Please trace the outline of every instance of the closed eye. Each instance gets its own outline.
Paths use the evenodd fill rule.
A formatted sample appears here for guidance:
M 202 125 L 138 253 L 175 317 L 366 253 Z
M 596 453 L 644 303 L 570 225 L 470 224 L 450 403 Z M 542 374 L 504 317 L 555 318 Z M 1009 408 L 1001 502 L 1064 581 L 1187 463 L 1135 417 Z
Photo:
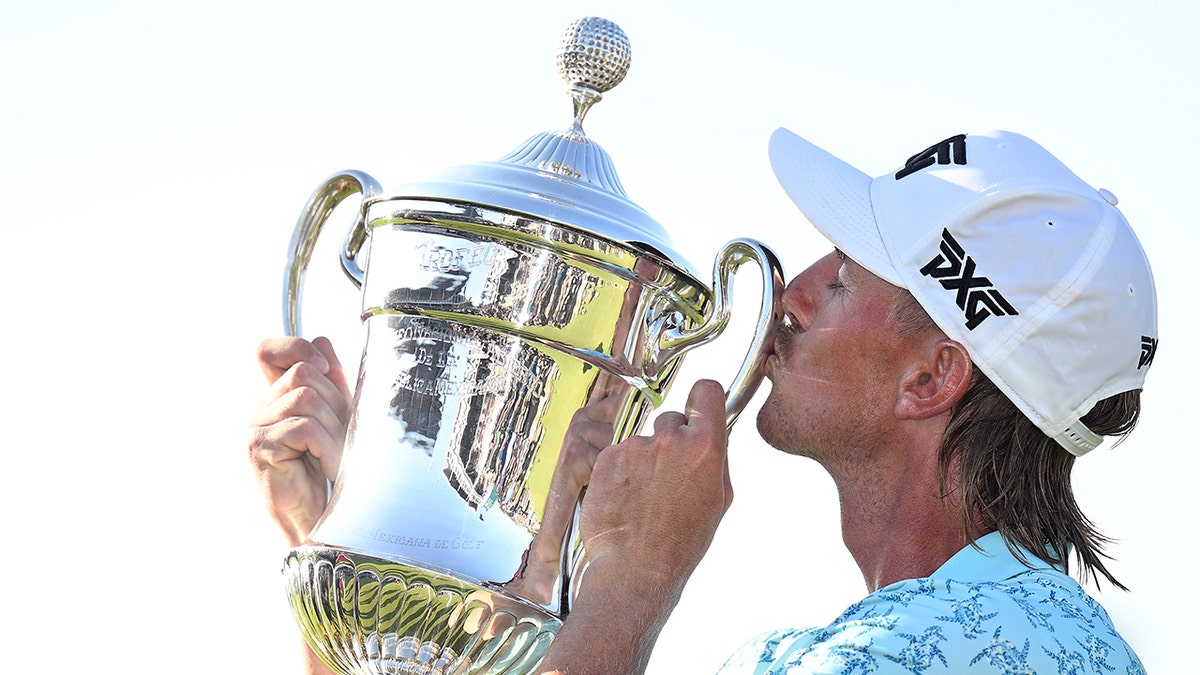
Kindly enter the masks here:
M 837 270 L 835 278 L 826 285 L 831 290 L 839 290 L 847 288 L 842 279 L 842 273 L 846 270 L 847 262 L 847 256 L 839 249 L 835 247 L 834 252 L 841 264 Z

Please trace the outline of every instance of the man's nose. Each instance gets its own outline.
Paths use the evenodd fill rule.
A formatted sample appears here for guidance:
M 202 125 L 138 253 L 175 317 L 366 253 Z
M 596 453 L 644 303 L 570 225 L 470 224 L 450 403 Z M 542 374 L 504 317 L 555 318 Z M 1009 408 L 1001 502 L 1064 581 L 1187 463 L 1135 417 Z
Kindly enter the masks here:
M 828 284 L 835 277 L 842 261 L 832 252 L 815 262 L 791 280 L 786 287 L 780 301 L 784 312 L 797 327 L 805 330 L 811 325 L 816 308 L 824 294 L 829 293 Z

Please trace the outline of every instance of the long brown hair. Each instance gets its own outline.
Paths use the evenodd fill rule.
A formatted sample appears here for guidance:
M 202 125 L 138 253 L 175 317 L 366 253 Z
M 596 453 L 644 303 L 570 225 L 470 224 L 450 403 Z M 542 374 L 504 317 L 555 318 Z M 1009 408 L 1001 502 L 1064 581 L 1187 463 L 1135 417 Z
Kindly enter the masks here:
M 941 485 L 956 484 L 965 529 L 974 523 L 999 531 L 1011 549 L 1015 543 L 1053 565 L 1068 569 L 1072 551 L 1079 564 L 1084 581 L 1098 574 L 1122 590 L 1127 590 L 1106 567 L 1103 561 L 1112 559 L 1103 550 L 1111 543 L 1082 512 L 1073 495 L 1070 475 L 1076 458 L 1038 428 L 985 376 L 976 370 L 975 379 L 954 412 L 943 437 L 939 455 Z M 1140 413 L 1140 390 L 1131 390 L 1100 401 L 1081 420 L 1095 433 L 1106 436 L 1127 434 L 1135 425 Z
M 1112 542 L 1082 512 L 1073 494 L 1070 475 L 1076 458 L 1040 430 L 976 367 L 971 384 L 952 414 L 939 449 L 939 475 L 944 497 L 957 499 L 968 541 L 981 526 L 986 531 L 999 531 L 1009 548 L 1021 558 L 1018 545 L 1050 564 L 1069 570 L 1072 553 L 1080 565 L 1082 580 L 1102 576 L 1116 587 L 1127 590 L 1103 564 L 1112 559 L 1104 551 Z M 1140 390 L 1131 390 L 1100 401 L 1081 419 L 1086 426 L 1101 436 L 1124 436 L 1134 428 L 1140 414 Z M 889 319 L 901 333 L 937 327 L 908 291 L 901 291 Z

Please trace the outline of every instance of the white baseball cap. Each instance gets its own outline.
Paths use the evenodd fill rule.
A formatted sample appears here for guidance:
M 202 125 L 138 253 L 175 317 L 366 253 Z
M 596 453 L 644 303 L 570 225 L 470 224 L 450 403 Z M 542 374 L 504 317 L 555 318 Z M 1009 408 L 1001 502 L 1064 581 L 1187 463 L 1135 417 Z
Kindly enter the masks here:
M 1043 432 L 1078 457 L 1097 447 L 1103 440 L 1079 421 L 1098 401 L 1142 386 L 1157 346 L 1157 301 L 1151 270 L 1141 246 L 1109 191 L 1091 188 L 1043 148 L 1022 135 L 1000 131 L 954 136 L 910 157 L 901 169 L 874 179 L 787 130 L 779 128 L 770 139 L 771 164 L 784 189 L 814 226 L 853 260 L 886 281 L 909 290 L 947 336 L 963 344 L 975 363 Z

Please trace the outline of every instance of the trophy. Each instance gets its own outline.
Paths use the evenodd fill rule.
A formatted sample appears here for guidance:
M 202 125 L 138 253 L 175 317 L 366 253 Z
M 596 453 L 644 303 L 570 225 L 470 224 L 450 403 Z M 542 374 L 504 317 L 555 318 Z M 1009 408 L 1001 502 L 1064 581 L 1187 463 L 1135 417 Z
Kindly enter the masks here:
M 664 228 L 628 199 L 609 156 L 582 132 L 587 110 L 626 75 L 630 51 L 624 32 L 607 20 L 587 17 L 566 28 L 556 56 L 574 103 L 574 122 L 567 130 L 537 134 L 500 160 L 457 167 L 386 196 L 374 178 L 355 170 L 336 173 L 315 191 L 294 229 L 284 283 L 285 331 L 298 336 L 303 275 L 321 228 L 339 202 L 361 194 L 361 206 L 341 249 L 341 266 L 361 291 L 365 342 L 342 462 L 324 515 L 305 543 L 289 552 L 283 565 L 288 598 L 302 633 L 317 655 L 336 672 L 351 674 L 420 673 L 432 675 L 526 673 L 538 666 L 586 577 L 587 551 L 574 528 L 591 465 L 579 439 L 581 425 L 611 429 L 614 443 L 633 434 L 661 402 L 685 352 L 717 337 L 728 324 L 733 273 L 752 260 L 762 273 L 763 299 L 754 337 L 726 398 L 730 425 L 761 382 L 761 361 L 773 338 L 784 277 L 774 253 L 756 241 L 736 238 L 714 258 L 711 287 L 674 249 Z

